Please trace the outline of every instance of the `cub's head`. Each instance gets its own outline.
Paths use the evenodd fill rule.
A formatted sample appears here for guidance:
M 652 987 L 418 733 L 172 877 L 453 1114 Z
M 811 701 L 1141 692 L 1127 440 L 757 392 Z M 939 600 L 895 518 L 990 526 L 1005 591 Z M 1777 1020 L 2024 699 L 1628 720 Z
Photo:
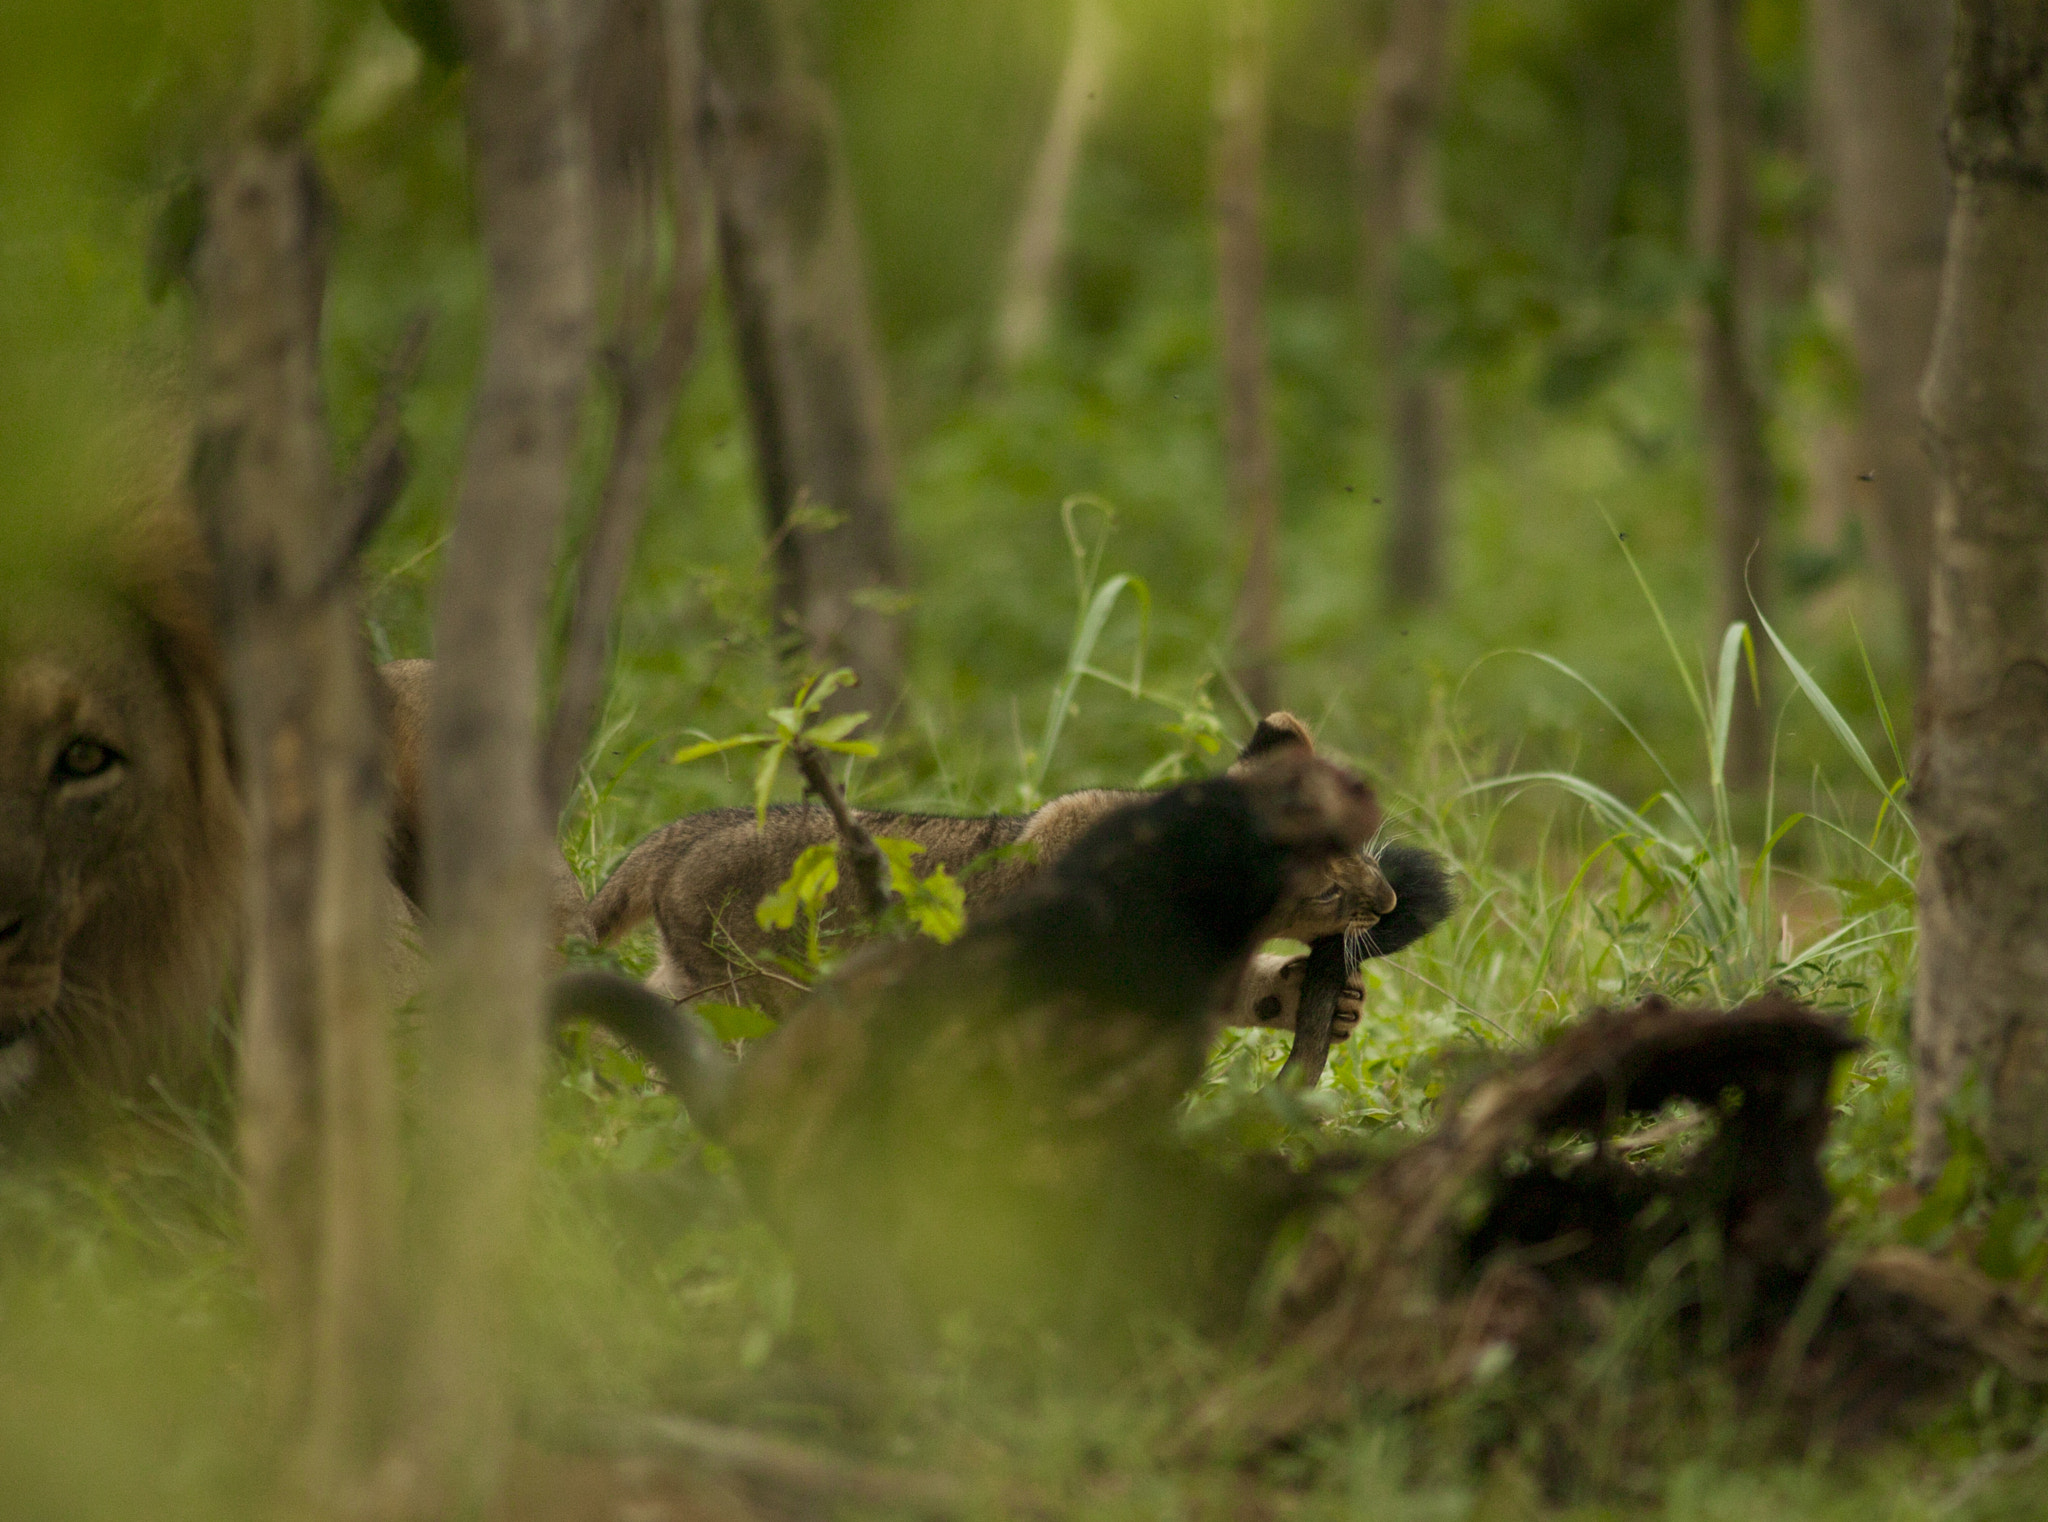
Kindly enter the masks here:
M 31 575 L 10 574 L 0 590 L 0 1110 L 20 1110 L 42 1095 L 80 1087 L 126 1091 L 186 1076 L 205 1055 L 210 1014 L 223 988 L 237 923 L 242 833 L 224 730 L 222 693 L 200 548 L 182 523 L 166 520 L 123 524 L 118 543 L 50 559 Z

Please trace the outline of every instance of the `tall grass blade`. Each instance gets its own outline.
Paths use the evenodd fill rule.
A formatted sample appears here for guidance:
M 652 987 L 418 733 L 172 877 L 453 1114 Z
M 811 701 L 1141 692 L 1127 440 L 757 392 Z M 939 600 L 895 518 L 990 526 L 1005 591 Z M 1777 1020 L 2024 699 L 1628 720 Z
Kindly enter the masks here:
M 1704 729 L 1709 723 L 1706 706 L 1692 676 L 1690 668 L 1663 613 L 1661 606 L 1624 538 L 1603 511 L 1603 515 L 1613 536 L 1651 609 L 1695 713 Z
M 1733 704 L 1742 646 L 1750 639 L 1746 623 L 1737 620 L 1729 625 L 1723 636 L 1712 700 L 1709 759 L 1710 763 L 1710 785 L 1718 798 L 1725 788 L 1725 759 L 1732 719 Z
M 1883 779 L 1851 726 L 1803 665 L 1796 658 L 1767 618 L 1758 612 L 1759 621 L 1802 692 L 1827 724 L 1853 760 L 1882 797 L 1889 798 L 1892 786 Z M 1908 816 L 1900 815 L 1917 840 L 1917 832 Z
M 1525 656 L 1551 668 L 1580 686 L 1599 703 L 1636 743 L 1664 778 L 1668 791 L 1666 796 L 1682 820 L 1702 841 L 1706 834 L 1697 818 L 1683 800 L 1683 794 L 1675 777 L 1660 755 L 1634 725 L 1599 687 L 1567 663 L 1544 652 L 1522 647 L 1499 653 Z
M 1145 643 L 1149 631 L 1150 597 L 1148 586 L 1139 578 L 1125 572 L 1110 579 L 1094 592 L 1080 619 L 1035 759 L 1030 780 L 1034 793 L 1042 789 L 1077 690 L 1090 665 L 1094 649 L 1121 595 L 1129 589 L 1139 604 L 1141 622 L 1140 647 Z

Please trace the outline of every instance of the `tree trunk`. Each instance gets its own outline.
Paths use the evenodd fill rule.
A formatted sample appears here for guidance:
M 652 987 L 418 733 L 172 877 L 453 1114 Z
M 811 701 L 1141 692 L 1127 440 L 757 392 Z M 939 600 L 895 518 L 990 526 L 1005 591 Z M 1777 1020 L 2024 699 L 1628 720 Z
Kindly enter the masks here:
M 1755 245 L 1747 183 L 1753 106 L 1740 27 L 1741 0 L 1684 0 L 1684 72 L 1692 162 L 1690 243 L 1703 282 L 1691 317 L 1714 530 L 1719 629 L 1737 621 L 1752 623 L 1751 601 L 1769 613 L 1770 554 L 1766 538 L 1774 488 L 1752 346 Z M 1745 791 L 1761 786 L 1768 764 L 1763 708 L 1745 688 L 1734 696 L 1726 766 L 1729 785 Z
M 1440 232 L 1438 126 L 1449 87 L 1455 0 L 1394 0 L 1387 34 L 1359 122 L 1366 224 L 1363 244 L 1369 297 L 1378 325 L 1381 367 L 1387 382 L 1393 485 L 1385 570 L 1388 598 L 1396 604 L 1428 604 L 1443 593 L 1445 529 L 1443 499 L 1450 397 L 1447 379 L 1424 369 L 1418 350 L 1418 324 L 1404 296 L 1401 268 L 1403 248 Z
M 489 336 L 435 617 L 435 683 L 427 718 L 426 869 L 433 962 L 421 1047 L 424 1106 L 418 1216 L 422 1296 L 409 1376 L 405 1503 L 420 1516 L 464 1515 L 495 1495 L 510 1440 L 506 1341 L 537 1115 L 547 937 L 547 866 L 552 836 L 539 789 L 540 650 L 595 322 L 588 122 L 574 91 L 582 26 L 573 0 L 464 0 L 458 7 L 468 61 L 469 152 L 492 296 Z
M 1943 1122 L 1952 1115 L 1977 1129 L 1998 1162 L 2031 1180 L 2048 1164 L 2048 10 L 2033 0 L 1958 0 L 1948 87 L 1948 156 L 1956 191 L 1925 403 L 1942 488 L 1935 519 L 1930 661 L 1912 803 L 1921 834 L 1921 961 L 1914 1016 L 1917 1170 L 1931 1179 L 1947 1153 Z
M 319 330 L 324 281 L 324 212 L 312 160 L 298 139 L 249 130 L 209 164 L 206 228 L 194 266 L 205 382 L 192 479 L 220 573 L 222 616 L 250 840 L 242 1022 L 242 1142 L 253 1244 L 275 1339 L 274 1414 L 305 1494 L 332 1499 L 358 1493 L 376 1463 L 390 1401 L 398 1282 L 396 1086 L 389 1049 L 385 946 L 392 927 L 385 871 L 384 768 L 351 562 L 360 536 L 332 482 L 319 374 Z
M 1014 369 L 1043 347 L 1049 326 L 1053 288 L 1060 264 L 1072 188 L 1083 142 L 1100 111 L 1116 37 L 1106 0 L 1076 0 L 1069 45 L 1047 127 L 1035 163 L 1009 256 L 998 307 L 993 341 L 998 362 L 1005 370 Z
M 584 87 L 593 117 L 601 249 L 616 250 L 614 334 L 607 347 L 618 396 L 613 445 L 595 520 L 582 555 L 555 710 L 542 753 L 542 792 L 553 815 L 565 806 L 601 712 L 612 627 L 646 511 L 649 486 L 696 348 L 707 275 L 703 177 L 696 132 L 701 96 L 697 0 L 610 0 Z M 664 241 L 672 241 L 666 280 L 661 279 L 659 254 Z M 638 109 L 618 110 L 621 101 L 635 102 Z
M 1915 674 L 1926 669 L 1935 478 L 1921 429 L 1919 390 L 1932 340 L 1947 222 L 1950 183 L 1941 151 L 1942 69 L 1948 38 L 1948 4 L 1935 0 L 1814 0 L 1811 15 L 1812 67 L 1824 147 L 1833 183 L 1835 244 L 1851 302 L 1851 332 L 1861 378 L 1859 461 L 1859 503 L 1879 559 L 1899 590 Z
M 885 714 L 893 707 L 902 677 L 903 643 L 883 373 L 869 319 L 857 220 L 835 113 L 823 84 L 808 71 L 790 0 L 704 0 L 706 152 L 717 210 L 721 264 L 756 448 L 760 489 L 776 567 L 776 612 L 786 638 L 815 664 L 853 667 L 867 686 L 860 705 Z
M 1224 0 L 1219 59 L 1215 180 L 1219 333 L 1226 477 L 1243 549 L 1244 572 L 1236 612 L 1236 648 L 1240 683 L 1256 713 L 1277 707 L 1277 666 L 1275 644 L 1277 490 L 1267 411 L 1267 360 L 1264 327 L 1264 260 L 1261 221 L 1263 151 L 1265 138 L 1268 0 Z

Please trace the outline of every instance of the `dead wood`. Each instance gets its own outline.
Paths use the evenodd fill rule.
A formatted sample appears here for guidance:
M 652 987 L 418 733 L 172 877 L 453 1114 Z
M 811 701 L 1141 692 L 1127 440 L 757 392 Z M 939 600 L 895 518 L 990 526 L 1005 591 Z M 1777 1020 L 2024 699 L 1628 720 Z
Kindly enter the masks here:
M 883 914 L 896 896 L 891 888 L 888 863 L 868 830 L 854 817 L 819 751 L 799 741 L 791 746 L 790 753 L 803 775 L 808 789 L 827 808 L 858 892 L 863 916 L 871 923 Z
M 1857 1044 L 1843 1022 L 1773 994 L 1733 1009 L 1680 1009 L 1656 999 L 1623 1011 L 1596 1011 L 1548 1047 L 1482 1082 L 1449 1107 L 1437 1131 L 1377 1169 L 1343 1202 L 1324 1208 L 1279 1284 L 1258 1373 L 1218 1393 L 1203 1411 L 1202 1440 L 1226 1445 L 1290 1443 L 1374 1397 L 1424 1404 L 1510 1377 L 1534 1395 L 1523 1416 L 1556 1432 L 1574 1421 L 1573 1361 L 1604 1336 L 1623 1297 L 1642 1291 L 1654 1275 L 1676 1296 L 1670 1331 L 1705 1353 L 1723 1349 L 1736 1388 L 1813 1428 L 1850 1438 L 1878 1433 L 1921 1400 L 1947 1395 L 1988 1362 L 2031 1381 L 2048 1377 L 2048 1322 L 1970 1269 L 1898 1248 L 1846 1261 L 1827 1235 L 1832 1202 L 1817 1157 L 1831 1117 L 1827 1088 L 1836 1061 Z M 1704 1109 L 1714 1128 L 1695 1151 L 1671 1168 L 1628 1162 L 1604 1142 L 1621 1123 L 1682 1099 Z
M 908 1470 L 849 1459 L 775 1435 L 664 1413 L 595 1413 L 577 1423 L 579 1437 L 610 1450 L 675 1456 L 716 1473 L 722 1472 L 772 1496 L 813 1502 L 844 1502 L 922 1517 L 950 1518 L 971 1515 L 990 1499 L 987 1491 L 949 1475 Z M 1004 1515 L 1049 1516 L 1055 1512 L 1044 1500 L 1012 1487 L 998 1498 Z
M 697 346 L 708 275 L 704 177 L 697 135 L 701 90 L 697 0 L 613 0 L 586 85 L 597 120 L 600 164 L 637 163 L 637 155 L 655 152 L 666 167 L 665 182 L 639 194 L 623 234 L 617 332 L 606 347 L 617 401 L 613 443 L 595 519 L 581 558 L 554 714 L 542 752 L 542 795 L 556 814 L 564 806 L 601 711 L 611 630 L 645 516 L 652 477 Z M 653 110 L 623 122 L 611 120 L 603 105 L 635 93 L 620 87 L 620 76 L 638 77 L 642 93 L 653 95 Z M 660 221 L 666 221 L 671 245 L 666 283 L 657 300 L 652 294 Z M 619 20 L 636 14 L 642 25 L 630 28 Z M 653 322 L 642 315 L 648 305 L 659 306 Z
M 430 1007 L 420 1038 L 425 1108 L 418 1182 L 421 1303 L 409 1354 L 404 1437 L 395 1484 L 414 1514 L 443 1517 L 487 1504 L 499 1488 L 510 1440 L 506 1342 L 535 1128 L 547 953 L 547 866 L 553 832 L 539 790 L 540 643 L 589 363 L 594 310 L 588 124 L 574 93 L 583 11 L 566 0 L 466 0 L 457 6 L 468 61 L 468 134 L 491 299 L 489 336 L 436 611 L 434 694 L 427 716 L 426 893 L 432 907 Z

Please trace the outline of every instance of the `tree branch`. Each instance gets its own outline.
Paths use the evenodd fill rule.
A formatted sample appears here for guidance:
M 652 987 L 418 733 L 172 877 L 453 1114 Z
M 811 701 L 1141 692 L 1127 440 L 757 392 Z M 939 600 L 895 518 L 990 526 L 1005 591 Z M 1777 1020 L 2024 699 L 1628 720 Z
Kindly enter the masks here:
M 740 1478 L 822 1501 L 835 1500 L 939 1519 L 973 1515 L 986 1494 L 953 1476 L 904 1470 L 856 1461 L 772 1435 L 660 1413 L 605 1412 L 589 1415 L 576 1424 L 576 1436 L 614 1450 L 662 1452 L 734 1474 Z M 1000 1497 L 1001 1514 L 1040 1517 L 1056 1514 L 1044 1497 L 1006 1486 Z
M 402 402 L 417 375 L 432 319 L 422 312 L 412 319 L 388 362 L 380 391 L 376 416 L 359 449 L 352 478 L 341 494 L 342 511 L 337 515 L 335 539 L 317 589 L 324 596 L 355 570 L 363 552 L 387 519 L 410 478 L 411 460 L 402 425 Z
M 889 885 L 889 865 L 870 834 L 853 816 L 838 786 L 831 777 L 822 755 L 813 747 L 798 741 L 790 747 L 790 753 L 804 776 L 808 789 L 821 801 L 830 814 L 849 865 L 864 917 L 871 921 L 878 919 L 896 898 Z

